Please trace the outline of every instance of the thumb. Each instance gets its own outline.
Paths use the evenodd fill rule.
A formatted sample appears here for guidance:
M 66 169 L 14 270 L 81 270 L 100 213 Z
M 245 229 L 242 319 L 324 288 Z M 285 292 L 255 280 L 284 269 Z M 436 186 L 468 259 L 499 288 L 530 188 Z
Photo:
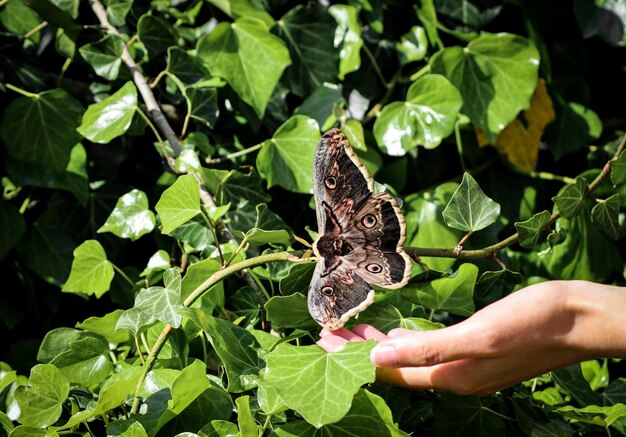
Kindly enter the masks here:
M 429 366 L 458 359 L 476 356 L 480 351 L 476 350 L 477 341 L 471 341 L 471 335 L 465 330 L 459 330 L 454 326 L 434 331 L 415 331 L 398 336 L 390 337 L 376 345 L 371 351 L 370 360 L 378 367 L 404 367 Z

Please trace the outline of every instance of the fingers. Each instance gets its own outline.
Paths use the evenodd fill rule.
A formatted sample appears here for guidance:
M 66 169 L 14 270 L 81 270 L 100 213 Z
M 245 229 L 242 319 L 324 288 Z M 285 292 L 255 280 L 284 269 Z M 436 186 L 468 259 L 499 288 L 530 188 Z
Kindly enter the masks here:
M 480 339 L 479 334 L 465 328 L 461 324 L 435 331 L 421 331 L 395 330 L 391 331 L 388 339 L 380 342 L 372 351 L 370 357 L 373 363 L 379 367 L 389 367 L 393 368 L 402 367 L 430 366 L 462 358 L 471 358 L 485 354 L 479 349 Z
M 367 340 L 373 339 L 380 342 L 385 340 L 389 337 L 371 325 L 361 324 L 353 327 L 353 332 L 357 334 L 364 339 Z
M 321 339 L 316 343 L 329 353 L 337 350 L 349 342 L 362 342 L 366 340 L 359 335 L 345 328 L 340 328 L 339 330 L 331 331 L 324 328 L 320 333 Z

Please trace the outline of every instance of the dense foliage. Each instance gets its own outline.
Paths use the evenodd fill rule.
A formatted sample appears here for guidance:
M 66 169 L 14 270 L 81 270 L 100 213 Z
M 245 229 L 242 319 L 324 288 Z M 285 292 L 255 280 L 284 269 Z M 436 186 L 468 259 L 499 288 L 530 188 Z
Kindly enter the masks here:
M 378 292 L 376 302 L 357 318 L 386 332 L 392 328 L 437 329 L 454 323 L 523 286 L 550 278 L 581 279 L 624 285 L 624 205 L 626 166 L 621 135 L 626 126 L 625 10 L 622 2 L 606 0 L 547 1 L 457 0 L 350 0 L 340 3 L 275 0 L 0 0 L 0 126 L 3 196 L 0 202 L 0 336 L 0 435 L 22 436 L 89 435 L 133 436 L 320 435 L 569 435 L 586 432 L 626 433 L 626 390 L 622 364 L 616 360 L 596 360 L 561 369 L 486 398 L 403 390 L 376 383 L 368 341 L 328 354 L 314 344 L 320 329 L 307 313 L 306 294 L 313 267 L 305 242 L 317 237 L 311 180 L 313 151 L 322 131 L 339 126 L 382 188 L 403 199 L 409 251 L 415 257 L 414 276 L 404 290 Z

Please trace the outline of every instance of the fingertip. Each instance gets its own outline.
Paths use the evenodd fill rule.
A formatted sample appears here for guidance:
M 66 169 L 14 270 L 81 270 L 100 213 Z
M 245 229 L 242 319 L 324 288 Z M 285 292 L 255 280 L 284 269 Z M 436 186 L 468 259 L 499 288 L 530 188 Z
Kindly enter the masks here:
M 388 332 L 387 336 L 390 337 L 397 337 L 406 335 L 411 334 L 416 332 L 418 331 L 408 329 L 400 328 L 396 328 Z
M 365 324 L 361 324 L 353 327 L 353 332 L 357 334 L 363 338 L 363 339 L 368 340 L 373 339 L 377 341 L 381 341 L 386 340 L 387 336 L 372 325 Z
M 387 344 L 377 344 L 372 350 L 370 354 L 370 359 L 372 363 L 378 367 L 396 367 L 398 364 L 398 358 L 396 349 L 393 345 Z
M 342 337 L 338 336 L 329 335 L 320 339 L 316 344 L 324 349 L 328 353 L 334 352 L 338 350 L 343 347 L 349 341 Z

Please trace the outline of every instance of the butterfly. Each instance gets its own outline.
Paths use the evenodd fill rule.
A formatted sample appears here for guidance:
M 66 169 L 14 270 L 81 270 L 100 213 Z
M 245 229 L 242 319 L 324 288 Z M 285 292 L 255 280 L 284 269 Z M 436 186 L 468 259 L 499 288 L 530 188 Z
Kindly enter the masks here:
M 368 170 L 358 158 L 345 134 L 338 129 L 331 129 L 323 135 L 316 148 L 313 165 L 313 189 L 317 212 L 318 237 L 312 246 L 317 262 L 308 291 L 308 309 L 314 320 L 329 330 L 338 330 L 352 317 L 373 303 L 375 293 L 370 284 L 391 289 L 401 288 L 408 282 L 412 271 L 411 259 L 402 249 L 406 236 L 405 221 L 396 199 L 386 192 L 374 193 L 374 181 Z

